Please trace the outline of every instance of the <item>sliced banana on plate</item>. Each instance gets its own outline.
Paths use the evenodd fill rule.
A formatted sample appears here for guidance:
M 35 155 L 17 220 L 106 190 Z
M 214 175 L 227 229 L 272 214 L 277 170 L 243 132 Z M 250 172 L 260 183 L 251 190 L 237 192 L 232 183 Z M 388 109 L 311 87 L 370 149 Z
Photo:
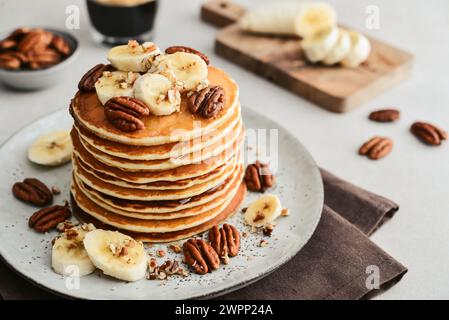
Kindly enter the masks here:
M 301 41 L 301 45 L 307 58 L 310 62 L 315 63 L 323 60 L 331 51 L 337 43 L 339 38 L 339 31 L 337 27 L 332 27 L 319 32 L 316 34 L 306 38 Z
M 65 230 L 55 241 L 52 250 L 52 267 L 55 272 L 62 275 L 81 276 L 87 275 L 93 272 L 96 268 L 89 257 L 83 243 L 84 238 L 87 233 L 95 229 L 95 227 L 91 224 L 84 224 L 84 225 Z
M 32 162 L 40 165 L 49 166 L 57 166 L 70 161 L 73 147 L 71 142 L 70 133 L 64 130 L 59 130 L 47 133 L 37 138 L 28 151 L 28 159 Z
M 244 217 L 245 222 L 249 225 L 256 227 L 262 227 L 267 225 L 272 222 L 281 215 L 282 210 L 282 206 L 280 200 L 276 195 L 271 194 L 267 194 L 261 196 L 250 204 L 246 210 Z
M 135 240 L 128 236 L 116 231 L 109 231 L 97 229 L 86 234 L 84 241 L 84 245 L 89 256 L 93 264 L 98 268 L 102 270 L 105 274 L 124 281 L 136 281 L 145 277 L 147 266 L 147 255 L 144 249 L 143 243 Z
M 298 13 L 295 18 L 295 29 L 297 34 L 302 37 L 306 38 L 314 36 L 324 31 L 324 30 L 328 30 L 336 26 L 337 20 L 337 15 L 335 9 L 330 5 L 326 3 L 322 2 L 316 2 L 312 3 L 304 3 L 301 9 Z
M 326 65 L 333 65 L 338 63 L 344 59 L 349 53 L 351 49 L 351 39 L 347 31 L 339 28 L 339 34 L 338 39 L 335 45 L 325 57 L 322 62 Z
M 100 101 L 103 105 L 110 99 L 114 97 L 121 96 L 132 96 L 133 92 L 133 85 L 136 80 L 140 77 L 140 74 L 132 72 L 116 71 L 106 71 L 98 80 L 95 85 L 96 92 L 98 97 Z
M 208 67 L 202 58 L 197 55 L 184 52 L 176 52 L 176 53 L 159 56 L 156 60 L 157 68 L 157 73 L 162 74 L 175 84 L 179 88 L 181 92 L 195 90 L 207 86 Z
M 118 70 L 128 72 L 144 72 L 148 71 L 151 67 L 155 57 L 161 54 L 160 50 L 154 43 L 150 42 L 146 42 L 141 45 L 136 41 L 132 40 L 126 45 L 118 46 L 111 48 L 108 54 L 108 59 L 114 67 Z
M 168 78 L 160 74 L 145 74 L 137 80 L 134 86 L 134 96 L 146 103 L 151 113 L 158 116 L 168 115 L 180 110 L 181 97 L 179 91 Z
M 370 42 L 364 35 L 358 32 L 354 31 L 349 31 L 349 35 L 351 40 L 351 48 L 349 52 L 346 56 L 341 62 L 343 66 L 353 68 L 357 67 L 367 59 L 371 51 L 371 47 Z

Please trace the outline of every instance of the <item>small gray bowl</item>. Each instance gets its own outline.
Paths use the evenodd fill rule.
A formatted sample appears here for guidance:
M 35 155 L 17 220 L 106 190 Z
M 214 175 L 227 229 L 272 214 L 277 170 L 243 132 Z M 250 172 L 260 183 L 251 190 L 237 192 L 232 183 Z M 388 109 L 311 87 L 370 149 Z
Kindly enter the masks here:
M 78 55 L 79 49 L 79 44 L 77 39 L 72 35 L 66 32 L 50 28 L 41 27 L 42 28 L 62 37 L 67 41 L 71 49 L 71 54 L 58 64 L 44 69 L 32 70 L 12 70 L 0 69 L 0 81 L 1 81 L 8 86 L 20 90 L 37 90 L 49 87 L 64 80 L 64 75 L 70 65 L 74 62 Z M 4 39 L 12 32 L 8 32 L 1 35 L 0 39 Z

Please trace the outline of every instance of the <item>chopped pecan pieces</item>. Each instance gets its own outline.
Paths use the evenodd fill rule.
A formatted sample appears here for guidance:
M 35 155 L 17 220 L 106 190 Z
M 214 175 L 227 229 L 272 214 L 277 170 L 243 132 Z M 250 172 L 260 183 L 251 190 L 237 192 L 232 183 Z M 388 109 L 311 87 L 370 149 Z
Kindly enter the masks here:
M 215 86 L 209 86 L 205 88 L 193 93 L 188 99 L 187 103 L 190 111 L 194 114 L 200 114 L 204 118 L 209 118 L 216 117 L 221 111 L 225 103 L 225 94 L 224 89 L 220 86 L 213 85 Z
M 196 273 L 201 274 L 205 274 L 209 272 L 218 268 L 220 263 L 220 259 L 213 247 L 201 239 L 190 239 L 184 243 L 183 248 L 186 263 L 194 269 Z
M 365 155 L 369 158 L 373 160 L 377 160 L 382 158 L 389 154 L 393 147 L 393 141 L 389 138 L 376 136 L 365 143 L 360 147 L 359 152 L 360 155 Z
M 203 59 L 208 66 L 210 63 L 210 61 L 208 57 L 204 54 L 197 50 L 190 47 L 184 46 L 172 46 L 165 49 L 165 51 L 166 54 L 172 54 L 178 52 L 182 52 L 189 53 L 197 55 Z
M 30 203 L 34 205 L 41 206 L 47 205 L 53 201 L 53 194 L 46 185 L 39 180 L 34 178 L 26 178 L 21 182 L 17 182 L 13 185 L 12 190 L 13 193 L 16 198 L 25 202 Z
M 55 227 L 60 223 L 64 221 L 71 216 L 71 212 L 68 206 L 56 205 L 41 209 L 34 213 L 29 219 L 29 227 L 35 229 L 36 231 L 44 233 Z
M 245 174 L 245 181 L 247 186 L 249 190 L 257 192 L 265 192 L 269 188 L 273 187 L 275 183 L 275 177 L 271 172 L 268 165 L 257 161 L 255 163 L 247 166 Z
M 448 133 L 442 129 L 435 126 L 431 124 L 423 122 L 415 122 L 411 127 L 411 132 L 418 138 L 423 142 L 429 145 L 437 146 L 441 144 L 443 140 L 447 140 L 448 136 Z
M 385 110 L 380 110 L 373 112 L 369 115 L 369 119 L 376 122 L 392 122 L 396 121 L 400 118 L 400 114 L 399 110 L 393 109 L 383 109 Z
M 114 68 L 111 64 L 106 65 L 102 64 L 98 64 L 85 73 L 81 79 L 78 84 L 78 89 L 84 92 L 91 92 L 95 91 L 95 84 L 98 80 L 103 74 L 103 72 L 110 71 L 114 70 Z
M 149 116 L 149 109 L 145 103 L 135 98 L 129 97 L 114 97 L 107 101 L 104 108 L 105 116 L 114 126 L 123 131 L 130 132 L 140 130 L 145 128 L 145 125 L 141 119 L 145 116 Z

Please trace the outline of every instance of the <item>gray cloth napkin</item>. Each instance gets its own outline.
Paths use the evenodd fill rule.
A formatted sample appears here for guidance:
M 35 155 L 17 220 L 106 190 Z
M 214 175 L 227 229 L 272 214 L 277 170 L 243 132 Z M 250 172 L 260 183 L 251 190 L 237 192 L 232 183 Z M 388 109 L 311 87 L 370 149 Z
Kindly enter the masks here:
M 390 218 L 399 208 L 394 202 L 357 187 L 322 170 L 325 193 L 325 205 L 320 223 L 308 244 L 288 263 L 267 277 L 249 286 L 219 298 L 222 299 L 358 299 L 369 296 L 396 283 L 407 272 L 406 268 L 372 242 L 367 237 L 382 224 L 385 219 Z M 0 261 L 0 296 L 4 299 L 56 299 L 59 297 L 31 284 L 10 270 L 4 263 Z M 365 285 L 373 269 L 366 270 L 370 266 L 378 267 L 380 289 L 372 289 L 373 282 L 369 281 L 370 286 Z

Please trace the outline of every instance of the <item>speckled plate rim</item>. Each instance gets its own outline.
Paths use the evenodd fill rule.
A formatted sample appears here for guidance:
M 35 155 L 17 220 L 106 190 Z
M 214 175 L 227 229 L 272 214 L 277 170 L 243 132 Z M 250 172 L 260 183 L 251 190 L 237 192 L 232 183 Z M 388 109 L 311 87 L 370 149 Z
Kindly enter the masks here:
M 259 117 L 271 123 L 275 127 L 293 137 L 298 146 L 302 149 L 301 151 L 311 166 L 311 171 L 315 186 L 319 188 L 319 192 L 315 195 L 317 198 L 315 212 L 314 211 L 315 219 L 313 225 L 309 228 L 309 232 L 301 236 L 304 240 L 298 245 L 296 250 L 285 256 L 272 265 L 256 275 L 248 279 L 223 289 L 208 292 L 202 295 L 193 295 L 188 299 L 210 299 L 224 295 L 252 284 L 260 280 L 269 275 L 290 261 L 308 242 L 314 233 L 321 218 L 321 214 L 324 206 L 324 190 L 321 173 L 318 166 L 308 150 L 303 145 L 289 130 L 261 114 L 257 112 L 242 106 L 242 114 L 244 119 L 248 117 Z M 88 298 L 80 296 L 75 293 L 71 295 L 49 287 L 35 279 L 22 272 L 3 256 L 1 244 L 0 247 L 0 258 L 7 266 L 24 279 L 42 289 L 58 296 L 73 299 L 88 299 Z M 66 110 L 65 108 L 51 112 L 28 123 L 17 130 L 0 145 L 0 152 L 6 144 L 28 127 L 39 121 L 43 121 L 45 118 L 55 116 L 56 114 Z

